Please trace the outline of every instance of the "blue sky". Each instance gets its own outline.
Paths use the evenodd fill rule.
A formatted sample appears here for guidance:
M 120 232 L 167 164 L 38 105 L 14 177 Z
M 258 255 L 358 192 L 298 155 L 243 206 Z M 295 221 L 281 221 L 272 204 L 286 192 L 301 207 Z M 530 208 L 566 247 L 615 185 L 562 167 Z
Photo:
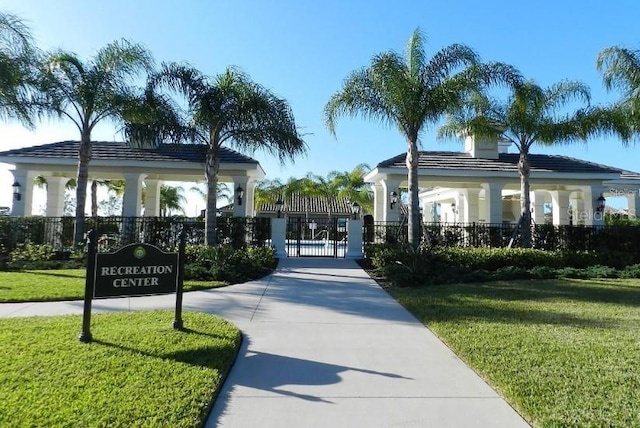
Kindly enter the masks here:
M 594 103 L 606 103 L 617 99 L 618 93 L 606 94 L 595 66 L 596 58 L 601 49 L 614 45 L 640 49 L 637 27 L 640 5 L 637 0 L 620 0 L 614 3 L 597 0 L 527 1 L 487 0 L 483 1 L 335 0 L 314 1 L 296 0 L 208 0 L 127 0 L 98 1 L 94 0 L 0 0 L 0 10 L 17 14 L 29 24 L 41 49 L 63 48 L 88 58 L 100 47 L 120 37 L 144 44 L 158 61 L 185 61 L 212 76 L 231 64 L 247 72 L 253 79 L 289 101 L 309 147 L 307 156 L 281 167 L 276 159 L 259 153 L 255 154 L 270 178 L 285 178 L 312 173 L 324 175 L 333 170 L 350 170 L 359 163 L 375 164 L 405 151 L 405 142 L 397 131 L 380 124 L 345 117 L 338 123 L 336 139 L 329 134 L 322 122 L 322 108 L 350 71 L 367 65 L 374 54 L 389 50 L 401 51 L 412 32 L 419 26 L 427 36 L 427 53 L 432 53 L 451 43 L 464 43 L 475 49 L 485 61 L 503 61 L 516 67 L 526 76 L 545 86 L 564 79 L 578 79 L 590 85 Z M 560 154 L 638 171 L 634 147 L 625 147 L 616 139 L 599 138 L 579 145 L 533 149 L 538 153 Z M 78 131 L 65 122 L 44 122 L 33 132 L 22 129 L 19 125 L 0 123 L 1 150 L 79 138 Z M 434 127 L 422 134 L 422 150 L 462 150 L 461 141 L 437 142 Z M 11 174 L 0 169 L 0 205 L 10 205 Z M 103 126 L 94 133 L 93 139 L 122 140 L 113 126 Z

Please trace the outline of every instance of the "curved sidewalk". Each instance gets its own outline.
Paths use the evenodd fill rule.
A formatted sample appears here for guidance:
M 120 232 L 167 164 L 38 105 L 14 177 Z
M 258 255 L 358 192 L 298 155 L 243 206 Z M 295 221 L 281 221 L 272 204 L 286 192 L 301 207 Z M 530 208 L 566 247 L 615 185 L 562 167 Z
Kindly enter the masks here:
M 243 331 L 244 339 L 238 358 L 225 383 L 206 423 L 206 427 L 461 427 L 527 427 L 526 422 L 475 373 L 457 358 L 447 347 L 383 290 L 352 260 L 293 258 L 282 260 L 273 274 L 260 280 L 222 289 L 185 293 L 183 309 L 214 313 L 232 321 Z M 79 302 L 0 304 L 0 317 L 81 313 L 83 304 Z M 95 311 L 119 311 L 162 308 L 171 309 L 175 303 L 175 295 L 93 301 Z

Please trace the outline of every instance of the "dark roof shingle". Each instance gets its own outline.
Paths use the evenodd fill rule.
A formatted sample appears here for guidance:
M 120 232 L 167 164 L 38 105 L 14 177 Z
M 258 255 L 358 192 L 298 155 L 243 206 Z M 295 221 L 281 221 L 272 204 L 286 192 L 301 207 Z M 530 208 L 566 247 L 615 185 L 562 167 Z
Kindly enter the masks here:
M 442 169 L 488 171 L 512 171 L 517 173 L 518 167 L 519 153 L 500 153 L 498 159 L 473 158 L 470 153 L 435 151 L 420 151 L 419 156 L 419 169 Z M 622 173 L 620 169 L 565 156 L 536 154 L 529 154 L 529 160 L 532 171 L 541 171 L 571 173 Z M 377 168 L 406 168 L 405 159 L 406 155 L 404 153 L 378 163 Z
M 92 145 L 92 160 L 124 160 L 145 161 L 188 162 L 204 163 L 206 158 L 206 146 L 201 144 L 164 144 L 152 149 L 145 149 L 133 148 L 125 143 L 117 142 L 95 141 Z M 80 141 L 63 141 L 54 143 L 16 149 L 0 152 L 0 157 L 64 158 L 77 158 Z M 258 164 L 256 160 L 233 150 L 222 147 L 220 151 L 220 163 L 249 163 Z

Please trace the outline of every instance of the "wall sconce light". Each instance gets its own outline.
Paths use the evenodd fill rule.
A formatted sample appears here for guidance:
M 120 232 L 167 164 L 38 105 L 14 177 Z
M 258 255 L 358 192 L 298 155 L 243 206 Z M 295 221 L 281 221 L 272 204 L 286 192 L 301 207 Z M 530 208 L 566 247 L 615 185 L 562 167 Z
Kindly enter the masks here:
M 398 201 L 398 195 L 396 191 L 392 191 L 391 193 L 390 191 L 390 209 L 394 209 L 395 206 Z
M 284 201 L 280 198 L 278 198 L 275 203 L 276 208 L 277 218 L 281 218 L 283 206 L 284 206 Z
M 596 212 L 601 213 L 603 213 L 605 209 L 605 206 L 606 200 L 602 194 L 597 198 Z
M 19 182 L 15 181 L 12 186 L 13 190 L 13 197 L 15 201 L 20 201 L 21 199 L 21 194 L 20 190 L 21 186 Z
M 360 206 L 355 200 L 351 205 L 351 211 L 353 216 L 353 220 L 357 220 L 358 216 L 358 215 L 360 212 Z
M 241 206 L 244 194 L 244 190 L 239 184 L 235 190 L 237 195 L 238 206 Z
M 455 202 L 452 202 L 451 205 L 451 209 L 454 215 L 457 215 L 459 211 L 457 207 Z

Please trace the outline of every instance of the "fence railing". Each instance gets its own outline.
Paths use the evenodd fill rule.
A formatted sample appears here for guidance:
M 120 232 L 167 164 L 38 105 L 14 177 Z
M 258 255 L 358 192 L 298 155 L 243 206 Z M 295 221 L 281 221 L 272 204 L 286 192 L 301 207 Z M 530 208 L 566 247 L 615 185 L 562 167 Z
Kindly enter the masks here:
M 547 250 L 574 250 L 578 251 L 601 250 L 621 251 L 640 256 L 640 227 L 634 226 L 578 226 L 541 224 L 531 226 L 532 248 Z M 517 247 L 521 245 L 521 235 L 514 224 L 454 223 L 424 223 L 421 227 L 421 239 L 429 244 L 437 246 L 481 247 Z M 407 242 L 408 228 L 407 223 L 393 222 L 376 222 L 365 226 L 364 236 L 366 243 L 386 243 Z
M 86 217 L 84 225 L 85 233 L 92 229 L 97 230 L 98 244 L 101 251 L 108 251 L 133 242 L 143 242 L 155 245 L 161 248 L 167 248 L 178 244 L 181 231 L 186 227 L 186 240 L 189 245 L 205 244 L 205 223 L 203 218 L 169 217 Z M 18 217 L 0 216 L 0 254 L 11 252 L 19 243 L 48 244 L 58 251 L 66 251 L 73 247 L 75 217 Z M 270 238 L 270 218 L 219 217 L 217 221 L 217 242 L 240 246 L 247 245 L 262 246 L 267 245 Z

